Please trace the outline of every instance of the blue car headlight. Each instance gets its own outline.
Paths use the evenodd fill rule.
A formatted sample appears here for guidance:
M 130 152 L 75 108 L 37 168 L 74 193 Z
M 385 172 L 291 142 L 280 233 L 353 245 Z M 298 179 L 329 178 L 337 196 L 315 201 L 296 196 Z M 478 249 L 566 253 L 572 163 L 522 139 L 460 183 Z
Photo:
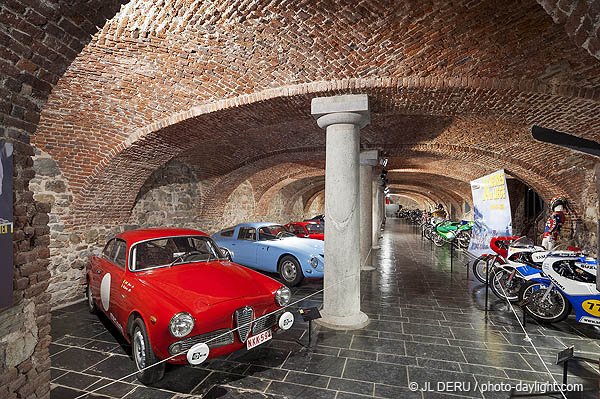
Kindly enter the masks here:
M 318 265 L 318 260 L 317 258 L 313 256 L 310 260 L 309 263 L 312 268 L 316 269 Z

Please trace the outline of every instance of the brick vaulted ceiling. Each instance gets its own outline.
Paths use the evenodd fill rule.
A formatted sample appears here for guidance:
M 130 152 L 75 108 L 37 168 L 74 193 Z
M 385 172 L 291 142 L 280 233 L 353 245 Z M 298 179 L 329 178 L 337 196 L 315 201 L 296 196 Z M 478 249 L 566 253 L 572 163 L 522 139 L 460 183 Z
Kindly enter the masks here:
M 310 99 L 316 96 L 367 92 L 372 109 L 372 124 L 363 129 L 360 142 L 364 149 L 381 149 L 390 155 L 390 168 L 395 170 L 392 183 L 405 192 L 420 186 L 450 201 L 468 197 L 468 180 L 503 167 L 547 198 L 560 192 L 569 196 L 581 213 L 581 193 L 592 172 L 593 160 L 559 148 L 534 142 L 529 133 L 532 123 L 596 140 L 600 139 L 600 62 L 592 56 L 594 40 L 581 41 L 577 24 L 563 17 L 558 7 L 533 1 L 296 1 L 135 1 L 124 4 L 119 12 L 104 25 L 71 64 L 51 93 L 32 141 L 56 160 L 75 197 L 70 224 L 79 226 L 125 220 L 144 181 L 157 168 L 174 157 L 196 166 L 203 178 L 213 183 L 199 205 L 201 214 L 218 217 L 223 199 L 241 182 L 252 177 L 260 187 L 279 187 L 322 174 L 325 137 L 310 115 Z M 264 172 L 287 162 L 286 173 Z M 573 15 L 579 10 L 575 1 L 568 11 Z M 273 196 L 273 190 L 265 189 L 262 194 Z M 595 25 L 585 31 L 594 35 Z M 584 9 L 593 16 L 597 11 Z

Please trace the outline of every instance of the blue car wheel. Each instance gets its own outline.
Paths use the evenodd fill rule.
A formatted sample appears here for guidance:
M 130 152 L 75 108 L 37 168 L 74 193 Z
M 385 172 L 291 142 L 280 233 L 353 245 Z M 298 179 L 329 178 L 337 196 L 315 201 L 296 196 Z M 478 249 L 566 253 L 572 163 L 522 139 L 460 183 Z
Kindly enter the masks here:
M 296 286 L 303 280 L 304 276 L 301 269 L 300 265 L 296 258 L 289 256 L 285 256 L 280 260 L 278 268 L 280 276 L 286 285 L 291 286 Z

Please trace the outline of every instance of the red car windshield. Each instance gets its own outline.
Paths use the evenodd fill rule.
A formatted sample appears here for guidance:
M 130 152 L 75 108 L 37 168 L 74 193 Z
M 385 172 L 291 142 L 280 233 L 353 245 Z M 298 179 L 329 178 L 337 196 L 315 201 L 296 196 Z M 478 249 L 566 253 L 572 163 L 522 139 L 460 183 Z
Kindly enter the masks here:
M 134 245 L 131 254 L 131 270 L 138 271 L 163 266 L 171 266 L 176 264 L 216 260 L 220 258 L 224 258 L 218 247 L 209 237 L 201 236 L 179 236 L 175 237 L 161 238 L 140 242 Z
M 323 225 L 319 224 L 308 224 L 304 226 L 307 230 L 309 234 L 323 234 L 324 230 Z

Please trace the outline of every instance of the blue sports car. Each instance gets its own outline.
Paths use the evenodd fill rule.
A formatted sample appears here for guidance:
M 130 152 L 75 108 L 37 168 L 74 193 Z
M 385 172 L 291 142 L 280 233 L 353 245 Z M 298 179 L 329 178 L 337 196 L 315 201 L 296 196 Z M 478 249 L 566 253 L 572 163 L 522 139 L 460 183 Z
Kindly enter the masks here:
M 214 234 L 212 238 L 232 261 L 241 265 L 260 270 L 279 273 L 284 282 L 291 287 L 300 283 L 304 277 L 322 278 L 324 271 L 324 241 L 300 238 L 287 231 L 284 226 L 278 224 L 265 222 L 257 222 L 255 223 L 243 223 L 223 230 Z

